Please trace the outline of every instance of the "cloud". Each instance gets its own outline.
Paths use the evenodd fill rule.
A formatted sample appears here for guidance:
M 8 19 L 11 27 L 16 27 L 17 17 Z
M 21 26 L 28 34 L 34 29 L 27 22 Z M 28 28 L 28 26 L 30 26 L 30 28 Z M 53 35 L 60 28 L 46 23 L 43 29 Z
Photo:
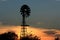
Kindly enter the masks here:
M 38 26 L 39 25 L 45 24 L 42 22 L 37 22 Z
M 0 26 L 1 25 L 4 23 L 0 22 Z
M 8 1 L 6 0 L 0 0 L 3 1 Z
M 56 0 L 56 1 L 60 1 L 60 0 Z
M 50 35 L 54 35 L 58 32 L 52 31 L 44 31 L 45 34 Z
M 60 34 L 57 34 L 54 36 L 59 37 L 60 37 Z

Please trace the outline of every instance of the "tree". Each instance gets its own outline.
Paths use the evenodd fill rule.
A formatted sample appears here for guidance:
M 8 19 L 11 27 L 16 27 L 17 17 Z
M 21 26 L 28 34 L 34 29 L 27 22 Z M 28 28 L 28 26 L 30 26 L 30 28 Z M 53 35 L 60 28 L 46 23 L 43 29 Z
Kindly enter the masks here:
M 19 40 L 40 40 L 39 37 L 35 36 L 33 38 L 33 35 L 31 34 L 24 37 L 20 37 L 22 38 Z
M 0 40 L 17 40 L 18 38 L 18 36 L 13 32 L 8 32 L 6 33 L 0 34 Z
M 56 38 L 55 39 L 55 40 L 59 40 L 59 37 L 58 37 Z

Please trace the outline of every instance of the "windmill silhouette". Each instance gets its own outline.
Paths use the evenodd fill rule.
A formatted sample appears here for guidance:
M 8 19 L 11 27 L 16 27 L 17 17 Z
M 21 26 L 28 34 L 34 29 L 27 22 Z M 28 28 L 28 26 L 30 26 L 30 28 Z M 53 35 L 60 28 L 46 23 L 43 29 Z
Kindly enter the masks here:
M 30 16 L 30 11 L 31 11 L 29 7 L 30 6 L 24 5 L 21 7 L 20 13 L 21 11 L 22 19 L 22 26 L 21 24 L 22 28 L 22 36 L 24 36 L 25 38 L 27 30 L 26 26 L 30 26 L 28 25 L 26 25 L 25 18 L 26 18 Z
M 25 34 L 27 33 L 27 28 L 25 27 L 30 25 L 26 25 L 26 20 L 25 19 L 30 16 L 30 11 L 31 11 L 28 5 L 24 4 L 21 8 L 20 13 L 21 11 L 22 19 L 22 26 L 21 24 L 22 28 L 22 33 L 20 37 L 20 40 L 40 40 L 37 36 L 31 37 L 34 35 L 31 34 L 27 35 L 29 34 Z

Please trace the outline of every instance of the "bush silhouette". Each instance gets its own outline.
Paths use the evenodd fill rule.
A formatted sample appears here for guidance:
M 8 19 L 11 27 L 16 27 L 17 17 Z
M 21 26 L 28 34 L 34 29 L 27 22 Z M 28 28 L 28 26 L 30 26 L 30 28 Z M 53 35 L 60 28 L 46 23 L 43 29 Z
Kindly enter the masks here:
M 34 36 L 31 34 L 24 37 L 20 37 L 22 38 L 19 40 L 41 40 L 36 36 L 32 37 Z
M 8 32 L 6 33 L 0 34 L 0 40 L 17 40 L 18 38 L 18 36 L 13 32 Z
M 55 40 L 59 40 L 59 37 L 58 37 L 56 38 L 55 39 Z

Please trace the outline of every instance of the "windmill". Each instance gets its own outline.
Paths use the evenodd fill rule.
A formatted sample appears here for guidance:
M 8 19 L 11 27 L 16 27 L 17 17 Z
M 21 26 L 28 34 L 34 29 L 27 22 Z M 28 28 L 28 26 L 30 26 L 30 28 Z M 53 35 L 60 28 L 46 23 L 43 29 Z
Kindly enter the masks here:
M 27 25 L 26 24 L 25 18 L 26 18 L 30 16 L 30 11 L 31 11 L 28 5 L 24 4 L 21 8 L 20 13 L 21 11 L 22 19 L 22 36 L 25 37 L 26 35 L 27 30 L 26 26 L 29 26 Z
M 34 35 L 30 34 L 31 35 L 26 34 L 27 30 L 26 26 L 30 26 L 28 25 L 26 25 L 26 20 L 25 19 L 30 16 L 30 11 L 31 11 L 28 5 L 23 5 L 21 8 L 20 13 L 21 11 L 22 19 L 22 26 L 21 24 L 22 28 L 22 33 L 20 37 L 20 40 L 40 40 L 37 36 L 31 37 Z

